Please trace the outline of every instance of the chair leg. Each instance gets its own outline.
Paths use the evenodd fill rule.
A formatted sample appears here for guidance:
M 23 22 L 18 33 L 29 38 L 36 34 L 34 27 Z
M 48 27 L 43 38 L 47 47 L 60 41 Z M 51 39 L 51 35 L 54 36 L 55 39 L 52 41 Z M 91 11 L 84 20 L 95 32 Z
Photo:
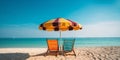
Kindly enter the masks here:
M 74 50 L 73 51 L 73 52 L 76 57 L 76 54 Z
M 56 53 L 56 58 L 58 54 L 58 50 Z
M 47 52 L 46 51 L 45 56 L 48 54 L 48 49 Z
M 65 51 L 63 51 L 63 55 L 66 56 L 67 55 Z
M 58 50 L 57 55 L 59 55 L 59 51 Z
M 63 56 L 65 56 L 64 51 L 61 52 Z

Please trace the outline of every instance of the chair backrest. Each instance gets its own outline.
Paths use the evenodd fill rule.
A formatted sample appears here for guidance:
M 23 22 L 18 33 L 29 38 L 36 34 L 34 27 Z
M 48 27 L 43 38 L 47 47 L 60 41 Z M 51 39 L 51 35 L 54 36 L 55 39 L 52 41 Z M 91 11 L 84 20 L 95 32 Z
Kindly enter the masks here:
M 48 50 L 53 51 L 58 51 L 59 50 L 58 41 L 57 39 L 47 39 Z
M 75 39 L 71 40 L 66 40 L 68 39 L 64 40 L 63 45 L 63 50 L 66 51 L 72 51 L 74 47 L 74 45 Z

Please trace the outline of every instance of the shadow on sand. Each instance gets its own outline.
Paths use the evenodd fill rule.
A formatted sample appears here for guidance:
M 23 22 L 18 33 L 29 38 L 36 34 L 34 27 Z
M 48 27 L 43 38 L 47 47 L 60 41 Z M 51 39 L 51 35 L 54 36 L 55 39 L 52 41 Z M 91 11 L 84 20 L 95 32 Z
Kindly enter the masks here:
M 31 57 L 40 56 L 45 56 L 46 52 L 38 54 L 34 55 L 29 56 Z
M 45 52 L 43 53 L 38 54 L 29 56 L 31 57 L 42 56 L 46 57 L 46 56 L 50 55 L 51 56 L 56 56 L 56 52 L 48 52 L 50 53 Z M 60 51 L 59 54 L 57 55 L 62 55 L 60 53 L 61 53 Z
M 0 53 L 0 60 L 25 60 L 29 57 L 30 57 L 28 53 Z
M 56 56 L 56 53 L 55 52 L 51 52 L 47 53 L 48 52 L 44 52 L 39 54 L 29 56 L 32 57 L 41 56 L 45 56 L 44 57 L 49 55 L 52 56 Z M 63 52 L 61 51 L 59 51 L 58 55 L 63 55 Z

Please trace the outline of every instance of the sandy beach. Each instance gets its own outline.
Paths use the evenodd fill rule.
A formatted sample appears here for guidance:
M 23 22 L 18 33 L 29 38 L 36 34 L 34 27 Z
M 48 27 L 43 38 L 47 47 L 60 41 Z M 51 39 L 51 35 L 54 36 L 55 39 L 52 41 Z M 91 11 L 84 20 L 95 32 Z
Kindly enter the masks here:
M 67 56 L 58 55 L 57 57 L 52 55 L 49 55 L 45 57 L 44 55 L 47 49 L 48 48 L 0 48 L 0 60 L 120 60 L 120 47 L 83 47 L 79 48 L 75 48 L 75 52 L 77 56 L 76 57 L 74 56 L 69 55 Z

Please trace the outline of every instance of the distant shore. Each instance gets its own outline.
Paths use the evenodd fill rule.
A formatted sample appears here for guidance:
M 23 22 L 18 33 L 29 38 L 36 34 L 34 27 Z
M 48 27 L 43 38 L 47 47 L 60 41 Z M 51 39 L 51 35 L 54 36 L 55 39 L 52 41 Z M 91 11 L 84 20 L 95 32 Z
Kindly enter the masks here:
M 47 50 L 47 48 L 0 48 L 0 60 L 120 60 L 120 46 L 115 46 L 111 47 L 86 47 L 74 48 L 75 52 L 77 56 L 76 57 L 74 56 L 69 55 L 67 56 L 58 55 L 57 57 L 55 56 L 53 56 L 49 55 L 45 57 L 44 55 Z

